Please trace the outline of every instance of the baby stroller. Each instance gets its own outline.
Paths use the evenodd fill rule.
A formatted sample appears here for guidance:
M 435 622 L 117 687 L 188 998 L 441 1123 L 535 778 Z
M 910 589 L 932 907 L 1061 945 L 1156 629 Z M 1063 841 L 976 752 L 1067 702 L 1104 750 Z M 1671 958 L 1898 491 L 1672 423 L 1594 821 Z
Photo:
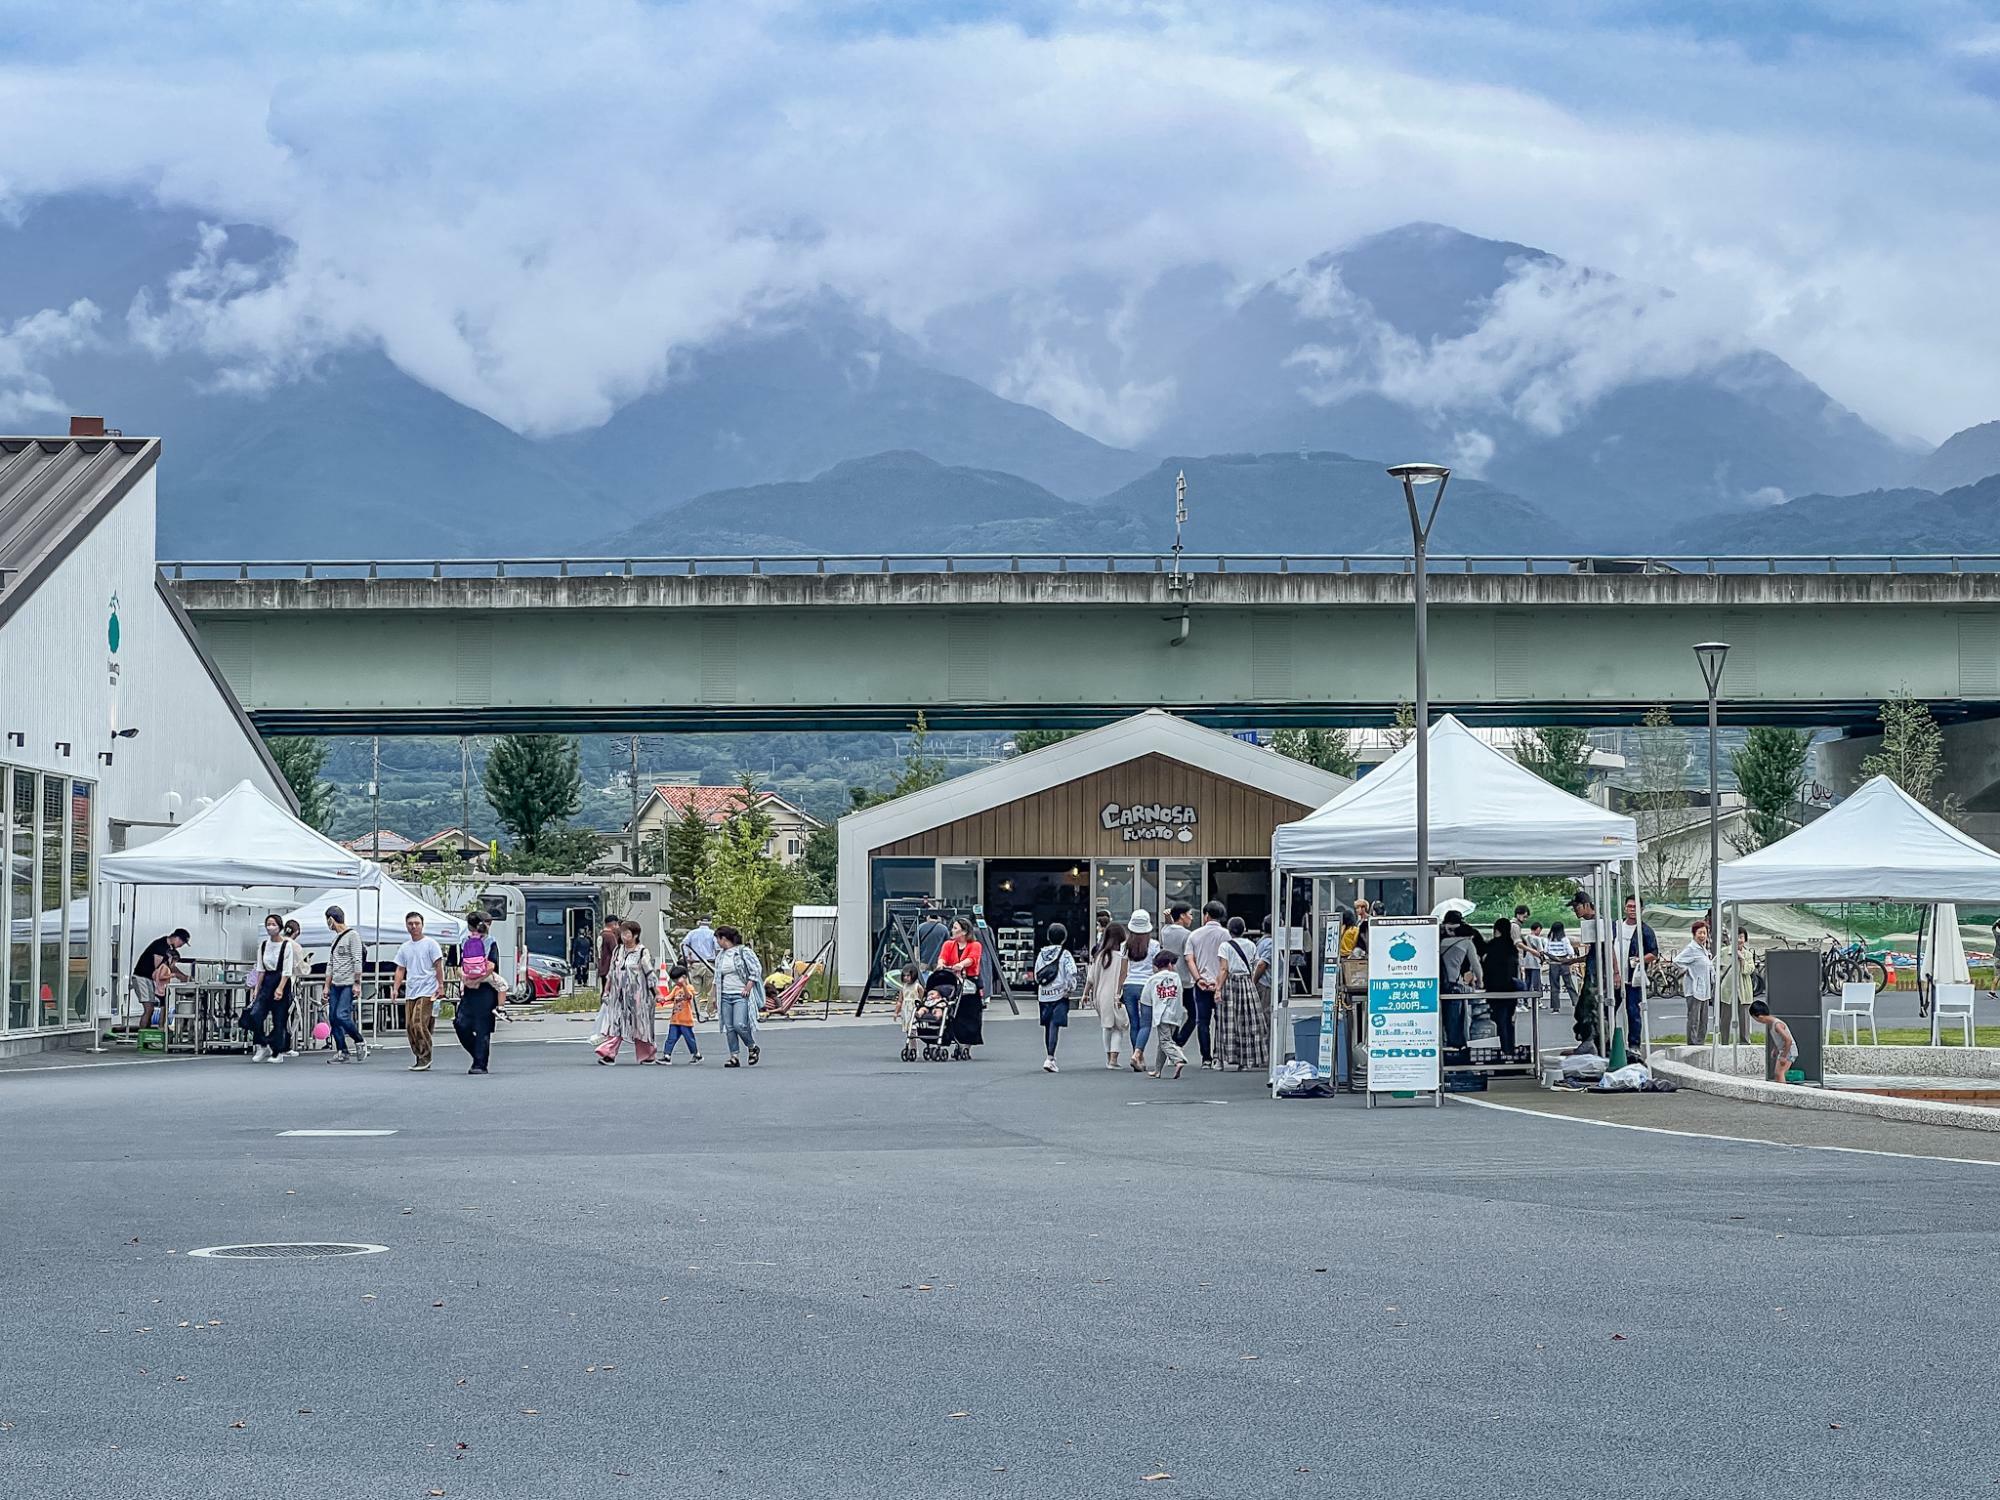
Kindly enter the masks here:
M 903 1061 L 942 1061 L 953 1057 L 954 1051 L 949 1039 L 953 1021 L 959 1002 L 960 976 L 949 970 L 939 969 L 927 979 L 922 999 L 913 1006 L 904 1026 L 906 1039 L 901 1055 Z

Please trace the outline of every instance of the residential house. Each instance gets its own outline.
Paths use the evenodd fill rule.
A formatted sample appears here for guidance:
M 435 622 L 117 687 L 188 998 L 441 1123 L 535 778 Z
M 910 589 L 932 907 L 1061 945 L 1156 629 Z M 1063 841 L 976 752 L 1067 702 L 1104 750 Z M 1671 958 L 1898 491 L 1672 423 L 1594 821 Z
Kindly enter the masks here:
M 642 848 L 666 827 L 681 820 L 692 806 L 710 827 L 719 827 L 742 807 L 742 791 L 738 786 L 654 785 L 638 811 L 637 824 Z M 765 849 L 768 855 L 791 866 L 803 858 L 807 838 L 823 824 L 775 792 L 762 791 L 757 794 L 758 807 L 773 821 L 773 831 Z

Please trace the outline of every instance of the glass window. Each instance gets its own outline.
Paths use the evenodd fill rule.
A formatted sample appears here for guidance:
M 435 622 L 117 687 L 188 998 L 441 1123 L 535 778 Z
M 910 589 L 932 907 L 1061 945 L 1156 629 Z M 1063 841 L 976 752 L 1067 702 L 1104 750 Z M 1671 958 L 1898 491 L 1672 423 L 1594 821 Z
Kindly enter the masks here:
M 64 919 L 66 902 L 65 835 L 67 823 L 67 779 L 46 775 L 40 779 L 41 837 L 38 858 L 38 879 L 40 892 L 39 965 L 36 986 L 38 1002 L 35 1025 L 48 1028 L 61 1024 L 66 945 Z
M 7 772 L 7 915 L 9 926 L 6 984 L 6 1023 L 9 1030 L 27 1030 L 32 1024 L 31 998 L 34 980 L 34 875 L 35 821 L 34 778 L 31 772 L 16 770 Z
M 92 931 L 92 848 L 93 786 L 88 782 L 74 781 L 70 800 L 68 941 L 69 1021 L 73 1024 L 87 1022 L 91 1016 L 90 993 L 90 950 Z
M 870 919 L 871 937 L 887 923 L 888 902 L 895 899 L 932 898 L 935 890 L 936 862 L 928 858 L 878 858 L 870 861 L 871 871 Z

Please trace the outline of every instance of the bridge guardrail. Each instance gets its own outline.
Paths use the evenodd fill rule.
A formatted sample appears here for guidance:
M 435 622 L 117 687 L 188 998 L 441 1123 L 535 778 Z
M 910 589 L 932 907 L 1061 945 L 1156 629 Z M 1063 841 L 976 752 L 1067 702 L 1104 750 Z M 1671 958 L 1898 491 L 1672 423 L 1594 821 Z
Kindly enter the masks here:
M 221 560 L 163 560 L 159 568 L 173 581 L 245 581 L 265 579 L 493 579 L 538 577 L 811 575 L 877 573 L 1172 573 L 1177 565 L 1171 553 L 1022 553 L 1002 554 L 879 553 L 788 555 L 694 555 L 675 557 L 546 557 L 421 559 Z M 1428 571 L 1433 575 L 1490 573 L 1512 575 L 1594 573 L 1704 575 L 1758 573 L 1811 575 L 2000 572 L 2000 554 L 1866 554 L 1656 555 L 1592 556 L 1545 554 L 1431 554 Z M 1412 558 L 1393 554 L 1183 553 L 1177 564 L 1181 574 L 1271 573 L 1409 573 Z

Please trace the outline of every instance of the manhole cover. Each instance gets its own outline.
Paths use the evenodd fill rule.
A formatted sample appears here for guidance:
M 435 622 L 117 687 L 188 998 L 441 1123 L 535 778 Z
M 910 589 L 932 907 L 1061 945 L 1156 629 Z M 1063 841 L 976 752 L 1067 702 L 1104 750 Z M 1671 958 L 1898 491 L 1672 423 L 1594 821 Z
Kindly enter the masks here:
M 373 1244 L 333 1242 L 274 1242 L 215 1246 L 189 1251 L 191 1257 L 242 1260 L 283 1260 L 368 1255 L 387 1252 L 387 1246 Z

